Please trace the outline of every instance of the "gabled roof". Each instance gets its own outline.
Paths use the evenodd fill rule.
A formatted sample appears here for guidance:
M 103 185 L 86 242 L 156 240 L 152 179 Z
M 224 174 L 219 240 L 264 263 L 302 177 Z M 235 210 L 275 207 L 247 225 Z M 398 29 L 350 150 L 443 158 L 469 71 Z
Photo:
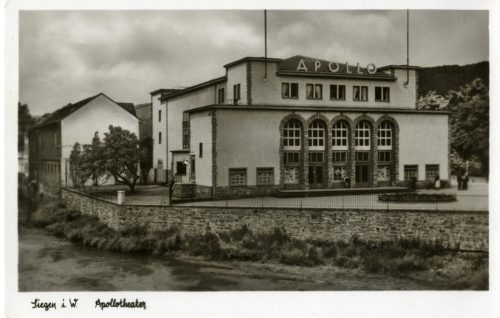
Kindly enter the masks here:
M 409 65 L 386 65 L 388 66 L 379 67 L 378 70 L 396 69 L 413 69 L 418 70 L 422 69 L 422 67 Z
M 77 102 L 73 104 L 71 103 L 55 111 L 51 114 L 34 125 L 33 128 L 37 128 L 48 125 L 54 123 L 59 122 L 71 114 L 87 104 L 102 94 L 104 96 L 131 114 L 136 117 L 135 109 L 133 103 L 118 103 L 113 100 L 104 94 L 100 92 L 99 94 L 87 98 Z
M 161 93 L 162 96 L 168 95 L 182 90 L 183 89 L 173 88 L 167 88 L 169 89 L 164 88 L 160 88 L 160 89 L 155 90 L 151 92 L 150 91 L 150 95 L 155 95 L 159 93 Z
M 297 55 L 283 60 L 279 65 L 277 75 L 309 76 L 328 77 L 336 77 L 353 78 L 368 79 L 395 80 L 395 77 L 390 74 L 383 72 L 379 69 L 373 74 L 368 73 L 366 67 L 359 67 L 359 73 L 357 65 L 352 65 L 340 62 L 335 62 L 299 55 Z M 301 59 L 308 70 L 297 70 Z M 339 69 L 335 72 L 332 72 L 329 67 L 331 62 Z M 315 62 L 320 61 L 320 66 L 316 71 L 315 67 Z M 347 64 L 350 68 L 348 73 Z

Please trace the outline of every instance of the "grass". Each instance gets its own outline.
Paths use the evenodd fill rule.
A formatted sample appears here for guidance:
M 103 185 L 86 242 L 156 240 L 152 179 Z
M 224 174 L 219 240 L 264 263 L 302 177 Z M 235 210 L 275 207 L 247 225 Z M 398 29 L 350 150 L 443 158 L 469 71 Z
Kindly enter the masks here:
M 68 211 L 60 206 L 47 206 L 37 210 L 32 217 L 33 225 L 46 228 L 59 237 L 66 237 L 72 241 L 89 247 L 120 252 L 170 256 L 183 255 L 197 256 L 212 260 L 225 261 L 234 261 L 271 262 L 289 265 L 306 266 L 328 265 L 348 269 L 358 270 L 374 274 L 383 274 L 398 277 L 405 277 L 431 274 L 442 280 L 451 279 L 447 284 L 457 289 L 488 289 L 488 256 L 483 254 L 465 253 L 463 257 L 459 255 L 458 247 L 447 247 L 438 241 L 429 242 L 418 240 L 400 240 L 381 242 L 370 242 L 361 240 L 355 235 L 348 241 L 326 241 L 298 240 L 289 236 L 282 227 L 266 233 L 255 233 L 246 226 L 234 230 L 215 233 L 210 231 L 197 235 L 191 235 L 184 233 L 177 228 L 171 228 L 164 231 L 148 232 L 145 225 L 134 225 L 122 231 L 113 230 L 100 222 L 96 217 L 82 216 L 78 212 Z M 457 266 L 457 259 L 462 263 Z

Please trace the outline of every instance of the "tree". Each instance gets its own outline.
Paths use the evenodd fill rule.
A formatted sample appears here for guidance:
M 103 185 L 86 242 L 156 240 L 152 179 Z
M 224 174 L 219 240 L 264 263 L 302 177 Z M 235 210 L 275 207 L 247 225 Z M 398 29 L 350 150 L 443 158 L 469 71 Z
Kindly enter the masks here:
M 441 110 L 445 109 L 448 105 L 449 104 L 449 100 L 441 95 L 437 94 L 436 95 L 436 91 L 430 91 L 424 96 L 422 96 L 418 99 L 417 104 L 417 109 L 428 110 Z
M 139 162 L 141 158 L 139 147 L 139 142 L 137 136 L 129 131 L 121 128 L 110 125 L 109 128 L 109 132 L 105 133 L 104 144 L 102 150 L 103 167 L 108 174 L 114 177 L 115 181 L 126 185 L 129 187 L 131 192 L 135 192 L 135 185 L 140 178 L 139 173 Z
M 140 156 L 141 154 L 140 164 L 141 174 L 143 183 L 147 183 L 148 179 L 149 172 L 152 167 L 152 158 L 153 144 L 153 140 L 151 137 L 147 137 L 139 142 L 140 146 Z
M 450 121 L 452 150 L 456 152 L 460 158 L 466 162 L 476 158 L 480 161 L 483 173 L 488 174 L 489 168 L 489 95 L 488 88 L 481 79 L 478 78 L 463 86 L 458 90 L 451 90 L 448 95 L 449 103 L 447 109 L 451 112 Z
M 26 134 L 35 122 L 35 119 L 31 116 L 29 108 L 27 104 L 18 103 L 18 151 L 23 152 L 25 146 L 24 139 Z
M 84 185 L 87 180 L 91 181 L 93 186 L 97 186 L 106 182 L 109 178 L 109 173 L 107 173 L 104 163 L 105 158 L 103 156 L 104 146 L 100 139 L 98 132 L 95 132 L 92 143 L 83 145 L 83 150 L 79 143 L 75 143 L 75 144 L 70 155 L 70 164 L 73 174 L 74 179 L 73 180 L 75 185 L 78 186 Z

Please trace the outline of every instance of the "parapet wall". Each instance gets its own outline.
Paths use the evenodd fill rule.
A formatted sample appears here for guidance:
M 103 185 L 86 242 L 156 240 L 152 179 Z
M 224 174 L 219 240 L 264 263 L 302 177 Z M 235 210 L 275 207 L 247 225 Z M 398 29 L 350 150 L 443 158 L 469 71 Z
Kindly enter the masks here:
M 255 232 L 269 232 L 277 228 L 284 228 L 289 235 L 294 238 L 333 241 L 348 240 L 355 236 L 362 240 L 373 241 L 388 241 L 402 238 L 429 241 L 438 240 L 452 248 L 459 246 L 460 250 L 479 251 L 488 251 L 488 212 L 446 211 L 393 211 L 362 209 L 268 208 L 206 207 L 155 206 L 120 205 L 87 196 L 71 190 L 62 189 L 61 201 L 67 208 L 80 211 L 82 214 L 96 216 L 104 223 L 115 230 L 123 230 L 135 225 L 144 225 L 151 231 L 159 231 L 176 228 L 187 234 L 201 234 L 207 231 L 218 232 L 238 229 L 245 225 Z

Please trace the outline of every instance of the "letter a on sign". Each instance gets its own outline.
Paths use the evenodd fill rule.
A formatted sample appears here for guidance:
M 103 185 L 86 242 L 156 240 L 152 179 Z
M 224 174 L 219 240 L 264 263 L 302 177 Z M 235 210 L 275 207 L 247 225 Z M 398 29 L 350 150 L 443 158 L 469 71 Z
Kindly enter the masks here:
M 307 72 L 308 70 L 303 59 L 302 58 L 299 62 L 298 66 L 297 67 L 297 71 L 305 71 Z

